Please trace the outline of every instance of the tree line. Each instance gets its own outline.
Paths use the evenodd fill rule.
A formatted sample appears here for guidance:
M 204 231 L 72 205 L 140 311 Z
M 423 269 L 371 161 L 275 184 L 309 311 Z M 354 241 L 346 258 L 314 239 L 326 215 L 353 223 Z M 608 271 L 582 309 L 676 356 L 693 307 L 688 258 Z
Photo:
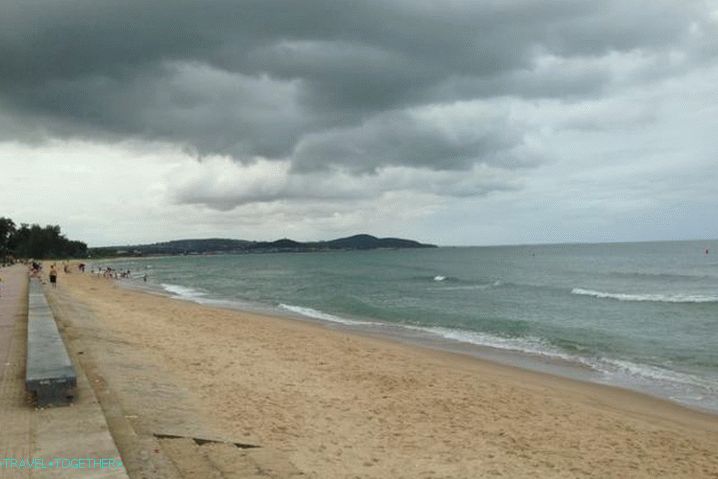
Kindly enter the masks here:
M 69 240 L 62 233 L 59 225 L 49 225 L 42 227 L 36 223 L 31 225 L 23 223 L 18 227 L 10 218 L 0 217 L 0 262 L 7 262 L 15 258 L 26 258 L 39 259 L 58 258 L 56 259 L 83 257 L 87 257 L 87 246 L 84 242 Z

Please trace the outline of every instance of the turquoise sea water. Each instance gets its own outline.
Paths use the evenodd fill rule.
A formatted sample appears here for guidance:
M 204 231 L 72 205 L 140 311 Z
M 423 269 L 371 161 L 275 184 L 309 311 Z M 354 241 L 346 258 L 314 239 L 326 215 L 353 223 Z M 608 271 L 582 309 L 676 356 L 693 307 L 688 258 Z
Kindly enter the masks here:
M 638 389 L 698 407 L 718 411 L 718 241 L 613 244 L 479 247 L 315 253 L 166 257 L 104 262 L 115 267 L 132 270 L 135 284 L 143 284 L 138 278 L 148 272 L 148 285 L 181 298 L 220 306 L 266 310 L 322 321 L 333 325 L 407 338 L 438 347 L 453 347 L 474 354 L 517 361 L 524 366 L 578 376 L 586 379 Z

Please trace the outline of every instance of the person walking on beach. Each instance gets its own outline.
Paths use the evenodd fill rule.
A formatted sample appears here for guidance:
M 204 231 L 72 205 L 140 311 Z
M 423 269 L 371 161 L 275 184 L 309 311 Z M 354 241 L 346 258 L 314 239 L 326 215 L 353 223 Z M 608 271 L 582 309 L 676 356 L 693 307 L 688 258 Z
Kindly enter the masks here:
M 50 270 L 49 275 L 50 282 L 53 288 L 56 288 L 57 282 L 57 270 L 55 269 L 55 265 L 52 265 Z

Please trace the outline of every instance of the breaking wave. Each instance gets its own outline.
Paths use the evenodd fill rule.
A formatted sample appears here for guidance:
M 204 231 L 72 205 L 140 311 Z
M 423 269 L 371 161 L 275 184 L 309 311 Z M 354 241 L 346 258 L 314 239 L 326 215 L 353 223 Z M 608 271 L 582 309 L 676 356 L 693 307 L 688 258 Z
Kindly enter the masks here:
M 165 283 L 160 284 L 164 290 L 170 293 L 174 296 L 179 298 L 193 300 L 206 296 L 206 293 L 196 289 L 184 286 Z
M 622 301 L 662 302 L 671 303 L 709 303 L 718 302 L 718 296 L 687 294 L 640 294 L 614 293 L 591 290 L 579 288 L 575 288 L 571 290 L 571 294 L 588 296 L 605 299 L 610 299 Z
M 379 324 L 373 322 L 348 319 L 327 313 L 311 308 L 281 303 L 280 302 L 279 307 L 285 310 L 307 317 L 348 325 L 364 325 Z

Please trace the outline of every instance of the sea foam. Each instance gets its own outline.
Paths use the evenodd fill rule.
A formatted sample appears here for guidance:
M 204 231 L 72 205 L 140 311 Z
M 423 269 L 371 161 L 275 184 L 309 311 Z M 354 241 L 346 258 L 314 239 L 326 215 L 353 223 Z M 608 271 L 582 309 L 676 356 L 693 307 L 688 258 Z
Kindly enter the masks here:
M 569 361 L 577 361 L 576 357 L 564 353 L 553 347 L 546 341 L 539 338 L 527 336 L 521 337 L 508 337 L 459 329 L 427 326 L 416 326 L 402 325 L 406 328 L 421 331 L 450 340 L 480 346 L 509 351 L 511 351 Z
M 379 324 L 379 323 L 349 319 L 327 313 L 311 308 L 281 303 L 280 302 L 279 307 L 286 310 L 306 317 L 348 325 L 366 325 Z
M 206 293 L 196 289 L 184 286 L 166 283 L 161 283 L 162 288 L 176 297 L 184 299 L 195 300 L 204 296 L 206 296 Z
M 640 294 L 614 293 L 591 290 L 579 288 L 573 288 L 570 293 L 577 295 L 582 295 L 605 299 L 612 299 L 622 301 L 664 302 L 671 303 L 707 303 L 718 302 L 718 296 L 687 294 Z
M 641 364 L 625 360 L 606 358 L 601 358 L 601 363 L 599 368 L 604 374 L 619 373 L 649 381 L 656 381 L 665 384 L 671 384 L 684 385 L 704 390 L 715 394 L 718 390 L 718 385 L 713 381 L 708 380 L 692 374 L 675 371 L 664 367 L 653 365 Z

